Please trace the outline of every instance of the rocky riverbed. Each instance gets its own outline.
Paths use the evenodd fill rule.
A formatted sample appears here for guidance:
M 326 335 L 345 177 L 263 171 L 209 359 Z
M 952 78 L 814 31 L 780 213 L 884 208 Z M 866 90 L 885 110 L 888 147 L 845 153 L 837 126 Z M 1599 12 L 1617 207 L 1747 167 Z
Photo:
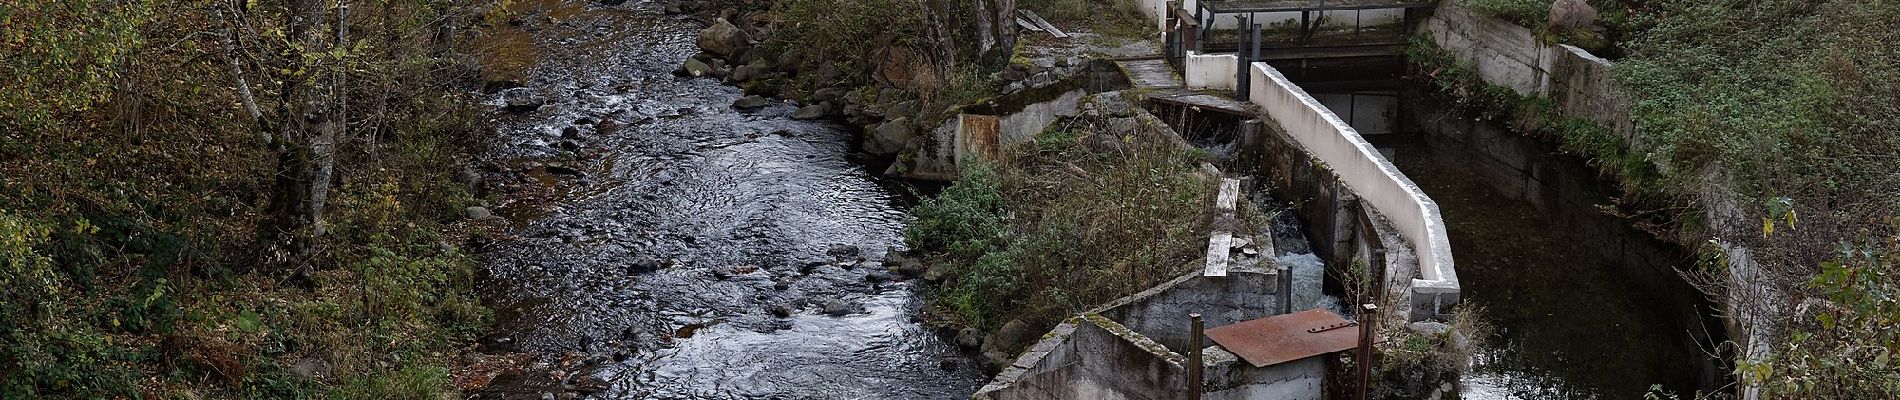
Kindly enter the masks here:
M 491 83 L 500 143 L 472 176 L 496 201 L 470 215 L 492 212 L 500 220 L 489 237 L 484 288 L 497 311 L 498 332 L 483 340 L 483 350 L 539 354 L 533 367 L 500 376 L 477 396 L 485 398 L 599 397 L 624 398 L 966 398 L 983 380 L 980 369 L 920 322 L 913 279 L 923 273 L 907 263 L 885 262 L 890 249 L 899 248 L 909 188 L 870 171 L 855 130 L 832 122 L 791 119 L 798 108 L 772 99 L 743 109 L 732 106 L 744 93 L 715 80 L 676 76 L 679 67 L 700 50 L 694 43 L 702 24 L 686 16 L 668 16 L 665 4 L 540 1 L 521 3 L 502 30 L 531 42 L 536 56 L 519 81 Z

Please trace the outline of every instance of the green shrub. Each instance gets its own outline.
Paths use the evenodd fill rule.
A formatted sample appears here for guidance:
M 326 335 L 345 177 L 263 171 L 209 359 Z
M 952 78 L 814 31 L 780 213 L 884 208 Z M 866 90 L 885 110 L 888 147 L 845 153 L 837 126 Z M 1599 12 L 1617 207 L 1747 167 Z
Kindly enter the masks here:
M 1478 12 L 1502 18 L 1532 29 L 1538 29 L 1547 25 L 1549 14 L 1553 0 L 1456 0 L 1459 4 Z
M 1000 184 L 994 166 L 983 163 L 974 163 L 962 169 L 961 179 L 937 195 L 925 200 L 911 210 L 904 237 L 911 248 L 927 252 L 940 253 L 956 259 L 973 260 L 1000 249 L 1007 240 L 1007 226 L 1009 215 L 1000 191 Z
M 1214 184 L 1195 168 L 1202 159 L 1163 137 L 1106 137 L 1087 126 L 1064 132 L 1039 134 L 1040 142 L 1007 149 L 1003 165 L 966 168 L 963 179 L 912 210 L 906 240 L 938 266 L 950 268 L 950 280 L 937 290 L 933 302 L 950 310 L 967 325 L 991 330 L 1016 317 L 1033 324 L 1051 324 L 1075 312 L 1141 290 L 1185 272 L 1204 249 Z M 1116 143 L 1116 149 L 1080 145 L 1091 141 Z
M 1895 354 L 1900 335 L 1893 327 L 1900 322 L 1900 285 L 1891 276 L 1900 257 L 1900 237 L 1839 243 L 1835 259 L 1821 264 L 1821 271 L 1804 288 L 1819 297 L 1805 311 L 1783 326 L 1793 331 L 1787 339 L 1774 345 L 1769 357 L 1759 362 L 1737 360 L 1737 374 L 1743 383 L 1761 385 L 1763 399 L 1796 399 L 1900 398 L 1900 355 Z

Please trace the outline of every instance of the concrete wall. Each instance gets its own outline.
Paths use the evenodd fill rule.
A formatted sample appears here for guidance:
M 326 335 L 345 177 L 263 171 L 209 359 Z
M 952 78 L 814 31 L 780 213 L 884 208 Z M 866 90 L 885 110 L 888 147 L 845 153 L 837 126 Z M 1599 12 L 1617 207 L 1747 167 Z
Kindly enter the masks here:
M 1018 358 L 1019 359 L 971 397 L 980 400 L 1038 400 L 1061 399 L 1092 400 L 1161 400 L 1178 398 L 1179 391 L 1186 386 L 1185 357 L 1169 351 L 1145 337 L 1099 315 L 1087 314 L 1069 319 Z
M 1254 63 L 1250 69 L 1252 83 L 1248 100 L 1262 107 L 1265 116 L 1275 121 L 1303 148 L 1320 161 L 1322 167 L 1338 177 L 1356 197 L 1365 201 L 1405 239 L 1418 263 L 1416 278 L 1408 283 L 1412 321 L 1445 313 L 1456 303 L 1460 292 L 1447 234 L 1436 204 L 1349 125 L 1274 68 L 1264 63 Z M 1234 55 L 1205 55 L 1190 53 L 1183 74 L 1190 86 L 1230 90 L 1234 88 L 1233 70 L 1238 62 Z M 1334 253 L 1328 252 L 1320 255 L 1334 260 Z M 1341 235 L 1327 234 L 1321 238 L 1341 238 Z M 1312 221 L 1333 221 L 1337 218 L 1326 218 Z M 1314 243 L 1321 248 L 1332 244 Z
M 1446 312 L 1457 300 L 1460 289 L 1445 227 L 1436 204 L 1352 128 L 1279 72 L 1264 63 L 1256 63 L 1252 65 L 1253 80 L 1249 100 L 1261 106 L 1265 115 L 1280 123 L 1284 130 L 1336 174 L 1360 198 L 1391 223 L 1413 248 L 1419 259 L 1419 275 L 1410 284 L 1414 320 Z
M 1026 105 L 1021 111 L 1005 115 L 1000 118 L 999 144 L 1006 147 L 1013 144 L 1031 141 L 1059 116 L 1076 116 L 1078 100 L 1089 93 L 1081 88 L 1063 93 L 1055 99 Z
M 1211 346 L 1204 351 L 1205 363 L 1203 400 L 1243 400 L 1262 399 L 1285 400 L 1320 400 L 1324 398 L 1324 384 L 1326 367 L 1324 357 L 1311 357 L 1262 368 L 1254 368 L 1231 353 L 1217 346 Z
M 1531 30 L 1502 19 L 1483 15 L 1459 5 L 1457 1 L 1439 1 L 1433 16 L 1422 23 L 1419 29 L 1443 48 L 1474 64 L 1479 75 L 1486 81 L 1513 89 L 1521 94 L 1529 95 L 1546 93 L 1551 65 L 1557 54 L 1556 50 L 1539 42 Z
M 1589 120 L 1610 128 L 1639 150 L 1648 148 L 1635 134 L 1636 128 L 1629 114 L 1626 93 L 1615 83 L 1611 73 L 1612 63 L 1575 46 L 1543 43 L 1529 29 L 1499 18 L 1481 14 L 1450 1 L 1441 1 L 1432 16 L 1420 23 L 1419 31 L 1437 44 L 1475 67 L 1483 80 L 1492 84 L 1508 87 L 1524 95 L 1545 96 L 1554 100 L 1565 115 Z
M 1109 303 L 1095 311 L 1177 352 L 1187 352 L 1189 339 L 1190 313 L 1202 313 L 1206 327 L 1216 327 L 1277 314 L 1279 307 L 1277 273 L 1255 268 L 1234 268 L 1224 277 L 1207 277 L 1196 271 L 1150 289 Z
M 1194 73 L 1183 73 L 1187 86 L 1194 88 L 1207 88 L 1232 90 L 1236 85 L 1238 62 L 1238 57 L 1232 54 L 1205 54 L 1189 51 L 1184 61 L 1185 69 Z

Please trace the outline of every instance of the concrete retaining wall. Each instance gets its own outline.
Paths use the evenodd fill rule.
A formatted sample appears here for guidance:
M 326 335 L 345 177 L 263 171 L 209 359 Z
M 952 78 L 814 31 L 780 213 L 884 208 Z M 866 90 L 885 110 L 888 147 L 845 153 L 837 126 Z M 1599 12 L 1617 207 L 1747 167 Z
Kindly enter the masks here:
M 1277 275 L 1264 270 L 1235 268 L 1225 277 L 1204 277 L 1198 271 L 1144 291 L 1107 304 L 1095 312 L 1117 322 L 1177 352 L 1186 352 L 1189 339 L 1190 313 L 1201 313 L 1207 326 L 1214 327 L 1275 315 L 1279 309 Z
M 1179 389 L 1186 387 L 1185 357 L 1172 352 L 1120 324 L 1097 315 L 1088 314 L 1072 318 L 1058 327 L 1024 354 L 972 397 L 979 400 L 1049 400 L 1053 399 L 1160 400 L 1177 398 Z
M 1432 16 L 1420 23 L 1419 31 L 1439 46 L 1474 66 L 1482 79 L 1489 83 L 1510 88 L 1523 95 L 1546 96 L 1554 100 L 1565 115 L 1589 120 L 1611 128 L 1639 150 L 1648 148 L 1634 134 L 1636 130 L 1629 113 L 1626 93 L 1612 79 L 1610 62 L 1575 46 L 1543 43 L 1529 29 L 1499 18 L 1481 14 L 1450 1 L 1440 1 Z
M 1279 72 L 1264 63 L 1254 63 L 1252 67 L 1254 85 L 1250 89 L 1249 100 L 1261 106 L 1262 110 L 1342 180 L 1358 197 L 1391 223 L 1414 249 L 1419 261 L 1419 275 L 1410 283 L 1413 320 L 1447 312 L 1457 301 L 1460 289 L 1455 270 L 1448 235 L 1436 204 L 1352 128 Z
M 1419 29 L 1433 39 L 1441 47 L 1472 63 L 1483 80 L 1513 89 L 1522 95 L 1546 94 L 1551 63 L 1556 55 L 1554 49 L 1539 42 L 1531 30 L 1508 21 L 1484 15 L 1459 5 L 1457 1 L 1440 1 L 1433 15 L 1422 23 Z

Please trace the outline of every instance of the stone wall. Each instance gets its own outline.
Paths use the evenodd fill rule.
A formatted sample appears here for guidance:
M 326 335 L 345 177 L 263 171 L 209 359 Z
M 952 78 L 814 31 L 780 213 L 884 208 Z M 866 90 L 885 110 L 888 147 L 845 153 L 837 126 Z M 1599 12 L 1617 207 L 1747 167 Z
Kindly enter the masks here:
M 1261 268 L 1231 268 L 1226 277 L 1206 277 L 1197 271 L 1144 291 L 1107 304 L 1097 310 L 1100 315 L 1116 321 L 1175 352 L 1187 352 L 1189 339 L 1190 313 L 1201 313 L 1208 328 L 1276 315 L 1279 305 L 1277 273 Z
M 1097 315 L 1087 314 L 1065 321 L 971 397 L 980 400 L 1094 400 L 1160 400 L 1177 398 L 1179 390 L 1186 387 L 1185 357 L 1172 352 L 1122 325 Z

